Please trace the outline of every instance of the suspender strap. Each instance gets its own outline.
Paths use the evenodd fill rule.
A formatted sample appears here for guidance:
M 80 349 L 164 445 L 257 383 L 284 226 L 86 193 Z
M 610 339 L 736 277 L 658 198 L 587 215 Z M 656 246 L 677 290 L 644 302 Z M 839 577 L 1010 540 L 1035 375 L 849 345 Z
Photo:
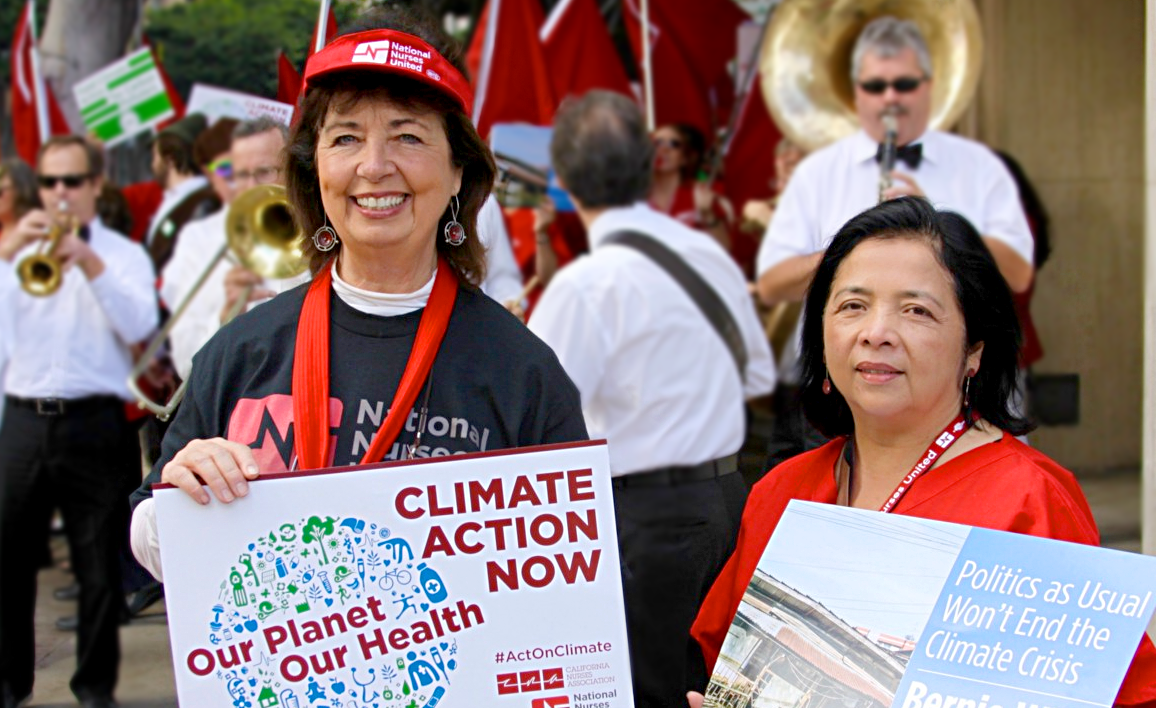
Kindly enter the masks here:
M 676 253 L 656 239 L 637 231 L 619 231 L 606 236 L 603 243 L 630 247 L 646 255 L 664 270 L 681 286 L 714 328 L 731 354 L 742 380 L 746 381 L 748 354 L 739 328 L 731 312 L 714 289 Z

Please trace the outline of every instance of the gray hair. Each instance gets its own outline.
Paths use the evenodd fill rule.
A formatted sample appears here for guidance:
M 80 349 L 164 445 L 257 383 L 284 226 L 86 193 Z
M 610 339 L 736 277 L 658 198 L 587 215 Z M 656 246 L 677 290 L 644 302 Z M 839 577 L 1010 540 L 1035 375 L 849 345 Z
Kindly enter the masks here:
M 650 187 L 653 151 L 643 116 L 636 103 L 621 94 L 600 90 L 591 90 L 579 99 L 568 99 L 559 110 L 555 118 L 550 150 L 553 167 L 567 190 L 587 208 L 626 206 L 645 199 Z
M 273 130 L 278 130 L 286 144 L 288 141 L 288 129 L 286 125 L 267 115 L 263 115 L 256 118 L 240 122 L 234 129 L 232 135 L 233 140 L 246 138 Z
M 915 52 L 920 69 L 929 80 L 932 76 L 932 67 L 928 48 L 925 39 L 915 23 L 909 20 L 904 20 L 891 16 L 882 16 L 873 20 L 864 27 L 855 44 L 852 55 L 851 78 L 852 82 L 858 81 L 862 60 L 865 54 L 869 52 L 883 58 L 892 58 L 908 48 Z

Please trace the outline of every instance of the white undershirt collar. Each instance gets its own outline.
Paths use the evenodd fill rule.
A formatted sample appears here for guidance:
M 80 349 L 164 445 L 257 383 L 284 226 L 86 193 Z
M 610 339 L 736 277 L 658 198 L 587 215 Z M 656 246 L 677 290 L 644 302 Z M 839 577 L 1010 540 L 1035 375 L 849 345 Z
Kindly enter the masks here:
M 338 273 L 335 259 L 332 269 L 332 283 L 334 291 L 341 300 L 352 308 L 367 314 L 388 317 L 403 315 L 425 307 L 431 294 L 437 271 L 436 267 L 425 285 L 413 292 L 397 294 L 376 292 L 355 287 L 341 279 Z

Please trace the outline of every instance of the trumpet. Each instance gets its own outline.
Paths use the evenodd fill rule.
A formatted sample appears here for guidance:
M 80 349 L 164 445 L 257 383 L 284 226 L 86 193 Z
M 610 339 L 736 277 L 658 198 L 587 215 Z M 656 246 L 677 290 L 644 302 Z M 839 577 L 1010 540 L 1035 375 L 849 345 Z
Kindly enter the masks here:
M 259 185 L 245 191 L 232 202 L 226 215 L 226 243 L 221 246 L 162 328 L 152 339 L 129 376 L 128 385 L 141 408 L 149 410 L 162 420 L 168 420 L 184 396 L 188 380 L 182 382 L 167 402 L 163 404 L 153 401 L 137 382 L 148 368 L 154 356 L 168 338 L 171 330 L 221 261 L 228 259 L 267 279 L 291 278 L 306 271 L 309 264 L 303 253 L 304 233 L 294 221 L 284 186 L 267 184 Z M 251 287 L 237 301 L 224 318 L 226 322 L 237 316 L 248 301 Z
M 30 295 L 38 297 L 50 296 L 58 290 L 63 281 L 63 263 L 54 254 L 60 242 L 66 234 L 78 232 L 79 222 L 75 216 L 67 213 L 68 203 L 62 201 L 59 206 L 59 215 L 50 228 L 46 243 L 36 253 L 26 256 L 18 263 L 17 273 L 22 289 Z

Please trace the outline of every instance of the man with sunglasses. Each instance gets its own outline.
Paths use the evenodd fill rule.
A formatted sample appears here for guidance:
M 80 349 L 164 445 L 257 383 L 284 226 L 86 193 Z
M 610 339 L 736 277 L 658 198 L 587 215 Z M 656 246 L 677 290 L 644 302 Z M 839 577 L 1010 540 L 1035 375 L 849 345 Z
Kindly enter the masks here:
M 118 556 L 129 514 L 123 490 L 126 474 L 140 479 L 140 455 L 135 428 L 125 420 L 125 401 L 132 399 L 125 382 L 132 366 L 130 346 L 144 340 L 156 327 L 158 317 L 151 264 L 141 247 L 104 225 L 97 215 L 97 202 L 102 186 L 102 152 L 76 136 L 59 136 L 44 143 L 36 164 L 40 197 L 46 209 L 32 211 L 0 239 L 0 304 L 11 323 L 10 356 L 3 383 L 6 396 L 0 434 L 0 631 L 0 707 L 23 706 L 32 692 L 35 654 L 34 619 L 37 571 L 52 509 L 61 509 L 69 542 L 71 563 L 80 586 L 77 667 L 70 686 L 82 705 L 92 708 L 112 706 L 119 665 L 119 624 L 124 607 Z M 21 289 L 17 264 L 40 249 L 53 229 L 65 229 L 52 254 L 61 263 L 62 283 L 54 293 L 35 297 Z
M 174 324 L 170 337 L 171 352 L 178 374 L 183 378 L 189 375 L 193 356 L 216 331 L 248 286 L 252 286 L 248 302 L 263 300 L 307 280 L 309 275 L 269 282 L 241 266 L 222 261 L 215 268 L 180 320 Z M 283 164 L 287 133 L 284 125 L 268 116 L 237 123 L 232 133 L 229 151 L 230 167 L 229 186 L 233 197 L 259 184 L 284 184 Z M 227 207 L 206 218 L 187 224 L 181 234 L 172 258 L 163 272 L 161 298 L 170 309 L 178 307 L 198 278 L 208 266 L 212 257 L 226 241 L 225 222 Z
M 1012 177 L 994 153 L 985 146 L 956 135 L 929 129 L 932 108 L 933 72 L 926 42 L 914 23 L 887 16 L 872 20 L 862 31 L 852 52 L 851 76 L 860 131 L 809 155 L 800 163 L 782 195 L 759 250 L 757 290 L 760 301 L 769 306 L 785 301 L 801 301 L 827 245 L 845 221 L 878 202 L 880 178 L 879 158 L 885 133 L 884 116 L 889 113 L 896 118 L 898 155 L 891 186 L 881 194 L 885 200 L 904 195 L 925 196 L 939 207 L 959 212 L 977 226 L 1010 288 L 1015 292 L 1027 290 L 1033 278 L 1033 243 Z M 770 443 L 768 469 L 791 456 L 815 448 L 825 440 L 797 413 L 777 419 Z M 784 348 L 780 396 L 792 397 L 792 384 L 798 383 L 796 329 L 794 345 Z

